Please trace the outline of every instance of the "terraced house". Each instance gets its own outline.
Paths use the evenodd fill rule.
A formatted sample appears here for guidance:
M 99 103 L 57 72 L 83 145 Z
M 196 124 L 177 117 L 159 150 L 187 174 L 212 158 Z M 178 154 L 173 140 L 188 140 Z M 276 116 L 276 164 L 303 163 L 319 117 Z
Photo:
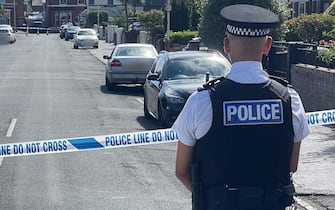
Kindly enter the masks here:
M 47 27 L 59 27 L 62 23 L 72 22 L 79 25 L 81 20 L 88 12 L 97 11 L 105 11 L 111 16 L 119 15 L 117 14 L 124 9 L 124 4 L 125 0 L 0 0 L 0 3 L 3 3 L 6 13 L 3 23 L 9 24 L 15 27 L 20 26 L 24 26 L 28 15 L 33 11 L 42 15 L 44 24 Z M 136 7 L 136 11 L 141 11 L 145 10 L 163 8 L 166 0 L 145 0 L 139 1 L 141 4 L 136 5 L 128 3 L 131 11 Z

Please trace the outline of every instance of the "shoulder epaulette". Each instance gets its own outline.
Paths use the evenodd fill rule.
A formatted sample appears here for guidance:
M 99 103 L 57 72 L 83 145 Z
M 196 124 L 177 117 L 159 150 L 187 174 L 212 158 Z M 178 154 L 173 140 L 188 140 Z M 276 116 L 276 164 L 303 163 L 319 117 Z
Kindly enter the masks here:
M 214 87 L 215 85 L 216 84 L 224 80 L 226 78 L 224 77 L 219 77 L 217 78 L 216 78 L 207 82 L 200 87 L 199 86 L 198 91 L 209 90 L 209 89 L 215 91 Z

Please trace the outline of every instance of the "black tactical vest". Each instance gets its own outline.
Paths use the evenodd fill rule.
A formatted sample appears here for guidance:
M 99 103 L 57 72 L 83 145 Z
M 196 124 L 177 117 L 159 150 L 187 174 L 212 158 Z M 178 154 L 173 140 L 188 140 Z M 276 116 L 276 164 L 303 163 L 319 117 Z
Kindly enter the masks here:
M 203 191 L 212 186 L 224 185 L 233 186 L 256 186 L 265 187 L 275 186 L 280 182 L 284 184 L 289 183 L 290 177 L 290 161 L 293 145 L 293 132 L 291 102 L 290 96 L 286 86 L 272 79 L 269 82 L 260 84 L 242 84 L 236 83 L 228 79 L 224 79 L 213 86 L 209 86 L 210 97 L 212 102 L 213 112 L 213 121 L 210 129 L 204 137 L 198 140 L 195 147 L 194 162 L 200 166 L 200 178 L 203 185 Z

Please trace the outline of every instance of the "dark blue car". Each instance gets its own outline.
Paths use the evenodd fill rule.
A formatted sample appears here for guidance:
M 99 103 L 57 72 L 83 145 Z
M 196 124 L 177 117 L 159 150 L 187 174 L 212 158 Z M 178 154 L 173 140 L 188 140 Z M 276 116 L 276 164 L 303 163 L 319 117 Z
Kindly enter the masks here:
M 178 51 L 176 52 L 161 52 L 156 59 L 147 75 L 144 87 L 144 114 L 145 118 L 153 118 L 158 120 L 160 127 L 166 127 L 171 126 L 179 114 L 189 96 L 200 87 L 209 79 L 213 79 L 225 76 L 229 73 L 231 65 L 227 59 L 221 54 L 214 51 Z

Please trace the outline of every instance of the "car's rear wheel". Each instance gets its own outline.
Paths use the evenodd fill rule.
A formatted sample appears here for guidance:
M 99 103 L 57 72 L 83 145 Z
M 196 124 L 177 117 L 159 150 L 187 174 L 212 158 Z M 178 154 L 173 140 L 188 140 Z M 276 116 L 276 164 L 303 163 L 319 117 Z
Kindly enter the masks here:
M 74 49 L 78 49 L 78 45 L 74 45 Z
M 107 88 L 108 91 L 111 91 L 113 88 L 114 86 L 108 79 L 106 75 L 105 80 L 105 84 Z

